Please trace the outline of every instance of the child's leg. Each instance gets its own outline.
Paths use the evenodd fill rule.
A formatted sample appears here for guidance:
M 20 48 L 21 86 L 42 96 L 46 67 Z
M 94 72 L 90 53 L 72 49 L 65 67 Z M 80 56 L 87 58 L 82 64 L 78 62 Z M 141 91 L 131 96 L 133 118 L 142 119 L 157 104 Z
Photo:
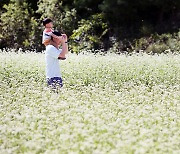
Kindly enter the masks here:
M 66 58 L 66 53 L 67 55 L 66 50 L 62 50 L 61 55 L 63 61 L 64 59 L 65 58 L 66 60 L 65 56 Z M 62 46 L 62 44 L 61 42 L 60 46 Z M 64 47 L 62 47 L 62 48 L 63 48 Z

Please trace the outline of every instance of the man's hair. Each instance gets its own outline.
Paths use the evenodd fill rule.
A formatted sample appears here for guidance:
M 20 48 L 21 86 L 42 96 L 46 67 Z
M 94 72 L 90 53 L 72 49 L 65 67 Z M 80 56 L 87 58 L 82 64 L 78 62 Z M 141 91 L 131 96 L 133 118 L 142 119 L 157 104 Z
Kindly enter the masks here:
M 53 31 L 52 33 L 57 36 L 62 36 L 60 32 L 58 31 Z
M 53 21 L 49 18 L 46 18 L 43 20 L 43 24 L 44 26 L 49 23 Z
M 61 33 L 62 32 L 54 31 L 52 33 L 57 36 L 62 36 Z M 51 40 L 53 40 L 53 37 L 51 37 Z

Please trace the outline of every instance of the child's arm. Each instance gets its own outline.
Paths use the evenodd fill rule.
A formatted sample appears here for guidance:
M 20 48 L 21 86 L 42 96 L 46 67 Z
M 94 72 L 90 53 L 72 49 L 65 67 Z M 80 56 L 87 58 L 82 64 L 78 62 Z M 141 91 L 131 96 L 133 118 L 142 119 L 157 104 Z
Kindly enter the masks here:
M 46 46 L 50 44 L 51 40 L 52 39 L 46 39 L 41 43 L 44 44 Z
M 51 37 L 56 38 L 60 37 L 55 35 L 51 32 L 49 33 L 47 33 L 43 35 L 43 40 L 42 44 L 44 44 L 46 46 L 50 44 L 55 46 L 55 44 L 51 39 Z
M 43 43 L 46 47 L 48 45 L 52 45 L 56 47 L 56 43 L 50 39 L 46 39 L 46 41 L 45 39 Z

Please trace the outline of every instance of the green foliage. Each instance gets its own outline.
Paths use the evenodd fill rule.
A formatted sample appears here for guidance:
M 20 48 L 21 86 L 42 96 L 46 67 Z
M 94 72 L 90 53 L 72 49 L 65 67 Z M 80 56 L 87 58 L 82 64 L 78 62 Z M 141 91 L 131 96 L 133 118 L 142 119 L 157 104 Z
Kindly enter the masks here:
M 41 19 L 43 19 L 47 17 L 51 18 L 56 21 L 59 22 L 61 18 L 62 8 L 62 2 L 61 2 L 57 0 L 50 0 L 52 1 L 46 0 L 39 0 L 38 3 L 38 8 L 37 13 L 41 14 Z
M 147 53 L 159 53 L 157 54 L 162 53 L 166 51 L 171 51 L 167 49 L 169 49 L 167 45 L 162 43 L 159 44 L 153 44 L 149 45 L 147 49 L 146 50 Z
M 110 51 L 118 53 L 123 52 L 145 52 L 154 54 L 155 53 L 159 53 L 157 54 L 171 52 L 180 53 L 180 32 L 171 34 L 169 33 L 160 35 L 158 34 L 153 34 L 149 37 L 143 37 L 139 39 L 130 40 L 125 39 L 121 41 L 119 41 L 115 40 L 111 49 L 110 47 Z
M 3 5 L 8 4 L 10 0 L 1 0 L 0 4 L 0 8 L 3 9 Z M 0 10 L 0 14 L 1 12 L 3 10 Z
M 146 39 L 145 37 L 143 44 L 141 40 L 144 40 L 142 39 L 138 41 L 142 43 L 141 44 L 139 47 L 139 51 L 141 49 L 144 49 L 146 52 L 151 53 L 155 53 L 172 52 L 180 52 L 180 38 L 178 34 L 180 33 L 176 33 L 172 34 L 164 34 L 160 35 L 156 34 L 152 35 L 151 38 Z
M 179 25 L 178 18 L 179 20 L 178 14 L 180 6 L 180 1 L 176 0 L 173 1 L 169 0 L 154 0 L 156 1 L 148 0 L 143 1 L 141 0 L 136 0 L 136 3 L 132 3 L 132 1 L 130 0 L 103 0 L 103 2 L 99 5 L 101 10 L 105 13 L 106 19 L 109 21 L 112 28 L 117 36 L 118 37 L 120 31 L 124 38 L 125 37 L 137 36 L 137 35 L 133 35 L 134 31 L 138 31 L 139 36 L 142 36 L 141 31 L 146 31 L 145 29 L 153 29 L 159 32 L 163 32 L 167 30 L 168 29 L 167 25 L 171 26 L 170 30 L 171 29 L 177 30 L 179 26 L 178 25 Z M 172 27 L 171 23 L 173 17 L 176 26 L 173 26 L 175 28 L 172 28 Z M 157 24 L 161 26 L 161 28 L 156 28 Z M 121 32 L 121 28 L 124 28 L 125 32 Z M 146 26 L 151 25 L 150 28 Z
M 175 52 L 180 53 L 180 38 L 178 34 L 180 34 L 178 33 L 176 34 L 169 34 L 157 35 L 155 39 L 154 37 L 154 43 L 150 44 L 145 51 L 148 52 L 156 53 L 171 52 Z
M 153 26 L 149 24 L 143 24 L 141 28 L 140 26 L 140 33 L 144 36 L 148 36 L 152 34 L 153 32 Z
M 19 1 L 11 0 L 9 4 L 8 5 L 4 5 L 4 10 L 5 8 L 6 12 L 2 13 L 0 20 L 1 20 L 2 34 L 1 39 L 5 40 L 3 46 L 7 46 L 13 48 L 32 48 L 32 44 L 34 43 L 34 40 L 30 38 L 36 37 L 35 32 L 35 30 L 38 28 L 35 28 L 37 25 L 36 21 L 31 17 L 28 9 L 28 5 L 26 2 L 22 2 L 20 5 L 18 2 Z
M 38 20 L 33 17 L 32 16 L 30 21 L 31 25 L 31 31 L 29 31 L 29 35 L 25 40 L 28 44 L 26 45 L 29 45 L 28 48 L 30 50 L 34 49 L 39 52 L 43 49 L 42 42 L 42 28 L 41 28 L 39 20 Z M 26 46 L 25 43 L 24 45 Z
M 89 50 L 98 49 L 102 47 L 102 37 L 108 32 L 108 28 L 107 23 L 105 23 L 104 19 L 103 14 L 96 14 L 94 15 L 93 15 L 87 20 L 82 19 L 79 23 L 78 29 L 74 30 L 72 35 L 71 38 L 72 42 L 73 40 L 72 47 L 72 51 L 77 53 L 83 50 Z

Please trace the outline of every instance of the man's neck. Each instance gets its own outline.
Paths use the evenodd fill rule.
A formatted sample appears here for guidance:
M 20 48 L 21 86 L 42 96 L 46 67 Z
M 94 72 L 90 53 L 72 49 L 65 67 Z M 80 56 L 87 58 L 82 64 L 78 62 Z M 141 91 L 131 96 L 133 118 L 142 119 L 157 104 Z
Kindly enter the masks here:
M 53 45 L 55 48 L 59 49 L 59 46 L 56 44 L 50 44 Z
M 59 47 L 52 39 L 50 43 L 50 44 L 57 48 L 58 50 L 59 48 Z

